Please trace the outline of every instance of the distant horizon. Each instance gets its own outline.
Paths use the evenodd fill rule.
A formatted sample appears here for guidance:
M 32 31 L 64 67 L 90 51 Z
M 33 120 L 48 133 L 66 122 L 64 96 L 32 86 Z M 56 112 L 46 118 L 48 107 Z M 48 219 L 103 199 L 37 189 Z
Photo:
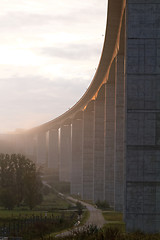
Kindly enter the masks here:
M 1 124 L 0 133 L 14 132 L 17 129 L 28 129 L 40 125 L 53 119 L 62 114 L 74 105 L 81 97 L 85 92 L 92 80 L 99 63 L 104 41 L 107 13 L 107 1 L 89 0 L 86 3 L 79 0 L 61 0 L 61 3 L 54 0 L 39 0 L 38 2 L 34 0 L 13 0 L 9 3 L 2 0 L 2 7 L 3 11 L 0 13 L 1 23 L 0 28 L 2 35 L 0 42 L 0 48 L 1 52 L 0 61 L 0 72 L 1 76 L 0 80 L 1 96 L 0 94 L 1 113 L 0 118 Z

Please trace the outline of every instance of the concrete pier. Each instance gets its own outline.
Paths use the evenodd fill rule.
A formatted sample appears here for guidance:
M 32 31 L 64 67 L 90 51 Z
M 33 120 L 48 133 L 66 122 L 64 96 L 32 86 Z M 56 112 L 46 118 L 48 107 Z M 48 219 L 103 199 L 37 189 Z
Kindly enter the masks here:
M 83 113 L 81 112 L 79 112 L 72 121 L 72 154 L 71 173 L 71 194 L 79 195 L 82 196 L 82 130 L 83 124 L 82 119 Z
M 49 131 L 48 148 L 48 168 L 53 170 L 53 171 L 58 173 L 59 169 L 59 130 L 57 129 L 53 129 Z
M 114 160 L 115 154 L 115 62 L 113 62 L 110 71 L 109 78 L 105 86 L 105 115 L 104 122 L 105 120 L 104 129 L 104 140 L 105 138 L 104 145 L 105 166 L 105 199 L 108 204 L 113 207 L 114 207 L 114 186 L 115 188 L 114 181 L 114 164 L 115 158 Z
M 71 178 L 71 126 L 70 124 L 68 125 L 62 125 L 60 131 L 60 151 L 59 158 L 60 156 L 59 167 L 59 177 L 60 181 L 69 182 L 70 182 Z
M 126 125 L 127 129 L 126 162 L 126 188 L 125 211 L 125 218 L 127 231 L 140 230 L 146 232 L 155 232 L 160 231 L 160 160 L 160 90 L 160 39 L 160 27 L 159 23 L 160 13 L 160 2 L 156 0 L 145 1 L 143 0 L 128 0 L 127 3 L 126 36 L 127 40 L 126 63 L 126 76 L 127 94 L 126 98 L 127 106 L 127 121 Z
M 82 163 L 83 169 L 82 173 L 83 175 L 83 180 L 82 178 L 83 184 L 83 191 L 82 198 L 86 200 L 93 200 L 93 162 L 94 158 L 93 145 L 93 139 L 94 133 L 93 135 L 94 119 L 94 101 L 91 101 L 88 105 L 83 114 L 83 165 Z
M 94 202 L 99 201 L 97 200 L 103 201 L 104 199 L 104 179 L 105 175 L 104 162 L 104 118 L 105 98 L 105 85 L 103 85 L 99 91 L 97 99 L 95 100 L 94 117 L 94 199 L 93 197 Z
M 125 84 L 124 79 L 125 81 L 124 74 L 124 56 L 119 54 L 116 58 L 115 65 L 115 148 L 114 163 L 114 190 L 115 188 L 114 197 L 114 207 L 116 211 L 118 211 L 123 212 L 124 200 L 124 143 L 124 139 L 125 129 L 124 131 L 125 123 L 125 117 L 124 100 L 125 102 L 124 96 L 125 88 Z

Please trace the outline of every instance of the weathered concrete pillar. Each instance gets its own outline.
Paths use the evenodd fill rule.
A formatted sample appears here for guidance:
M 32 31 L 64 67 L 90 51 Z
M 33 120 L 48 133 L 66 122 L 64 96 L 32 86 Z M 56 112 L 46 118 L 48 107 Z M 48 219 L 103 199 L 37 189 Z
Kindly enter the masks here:
M 104 172 L 105 174 L 104 165 L 104 121 L 105 93 L 105 85 L 103 85 L 99 91 L 97 99 L 95 100 L 94 117 L 94 199 L 93 197 L 94 201 L 95 202 L 99 200 L 102 201 L 104 200 Z
M 60 129 L 60 152 L 59 171 L 59 177 L 60 181 L 69 182 L 70 182 L 71 178 L 71 124 L 67 125 L 62 125 Z
M 83 162 L 82 167 L 83 165 L 83 172 L 82 170 L 83 176 L 83 180 L 82 178 L 83 184 L 83 191 L 82 198 L 86 200 L 93 200 L 93 153 L 94 155 L 93 149 L 94 123 L 94 101 L 91 101 L 88 105 L 83 114 Z
M 114 181 L 114 172 L 115 145 L 115 60 L 112 64 L 110 71 L 109 78 L 105 86 L 105 126 L 104 130 L 105 138 L 105 145 L 104 149 L 105 149 L 104 153 L 105 157 L 105 198 L 106 202 L 108 202 L 110 206 L 114 207 L 114 186 L 115 188 Z
M 71 194 L 79 195 L 82 196 L 82 125 L 82 112 L 79 112 L 72 121 L 72 161 L 71 180 Z
M 115 71 L 115 123 L 115 156 L 114 177 L 114 181 L 115 185 L 114 187 L 115 191 L 114 196 L 114 202 L 115 200 L 114 206 L 115 210 L 123 212 L 124 202 L 124 131 L 125 117 L 124 100 L 125 88 L 124 90 L 125 85 L 124 80 L 124 56 L 119 54 L 116 58 L 115 65 L 116 66 Z
M 126 178 L 125 219 L 127 231 L 139 230 L 147 232 L 159 232 L 160 228 L 160 144 L 160 63 L 160 26 L 159 22 L 160 14 L 160 6 L 159 1 L 155 0 L 146 1 L 142 0 L 127 0 L 126 41 L 126 78 L 127 94 L 126 98 L 127 106 L 127 121 L 126 164 Z
M 59 129 L 55 129 L 57 128 L 49 130 L 48 143 L 48 168 L 52 170 L 58 174 L 59 168 Z
M 37 155 L 36 164 L 40 166 L 42 165 L 45 166 L 47 165 L 47 149 L 46 136 L 46 132 L 41 132 L 37 134 Z

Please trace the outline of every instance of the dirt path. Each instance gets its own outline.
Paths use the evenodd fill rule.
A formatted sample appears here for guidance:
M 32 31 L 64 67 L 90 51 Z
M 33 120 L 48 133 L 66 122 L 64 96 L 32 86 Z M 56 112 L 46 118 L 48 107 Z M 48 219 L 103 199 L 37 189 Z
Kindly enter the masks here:
M 90 213 L 90 216 L 86 223 L 83 225 L 95 225 L 100 228 L 101 227 L 106 223 L 102 214 L 102 211 L 98 209 L 92 205 L 84 202 L 82 201 L 80 201 L 78 202 L 82 202 L 80 203 L 85 206 Z M 74 202 L 77 202 L 78 200 L 75 199 L 71 197 L 68 197 L 67 199 Z
M 101 228 L 106 222 L 102 214 L 102 211 L 98 209 L 92 205 L 89 204 L 82 201 L 80 201 L 71 197 L 67 197 L 68 200 L 73 202 L 77 202 L 78 201 L 83 205 L 86 207 L 90 214 L 89 218 L 83 226 L 73 228 L 71 231 L 76 230 L 74 231 L 79 231 L 83 229 L 84 227 L 90 225 L 94 225 L 95 227 L 95 225 L 99 228 Z M 65 232 L 59 234 L 55 237 L 63 236 L 66 236 L 70 234 L 70 231 L 65 231 Z

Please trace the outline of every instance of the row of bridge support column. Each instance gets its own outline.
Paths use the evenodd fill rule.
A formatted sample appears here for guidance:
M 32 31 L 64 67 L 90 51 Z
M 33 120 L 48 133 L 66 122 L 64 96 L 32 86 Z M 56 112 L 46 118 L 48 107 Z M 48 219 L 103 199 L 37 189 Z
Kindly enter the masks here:
M 113 62 L 111 67 L 108 82 L 102 85 L 95 100 L 91 100 L 83 111 L 78 112 L 73 118 L 65 122 L 58 128 L 49 130 L 49 133 L 42 132 L 37 135 L 37 164 L 41 165 L 42 164 L 48 163 L 48 167 L 59 171 L 59 177 L 60 181 L 70 182 L 71 186 L 71 194 L 80 195 L 83 199 L 97 201 L 106 201 L 118 211 L 122 211 L 123 207 L 123 188 L 124 144 L 124 56 L 118 56 Z
M 71 194 L 79 195 L 86 200 L 91 200 L 94 202 L 101 201 L 105 201 L 117 211 L 122 211 L 124 199 L 123 195 L 124 193 L 124 138 L 125 117 L 124 110 L 124 93 L 125 89 L 124 80 L 124 55 L 118 55 L 113 61 L 110 70 L 107 82 L 103 84 L 99 90 L 95 99 L 90 101 L 84 109 L 78 112 L 71 118 L 66 120 L 58 126 L 54 126 L 46 131 L 41 131 L 35 134 L 20 134 L 14 136 L 14 146 L 11 150 L 11 153 L 23 153 L 29 158 L 35 161 L 38 166 L 46 167 L 58 173 L 59 181 L 70 182 L 71 190 Z

